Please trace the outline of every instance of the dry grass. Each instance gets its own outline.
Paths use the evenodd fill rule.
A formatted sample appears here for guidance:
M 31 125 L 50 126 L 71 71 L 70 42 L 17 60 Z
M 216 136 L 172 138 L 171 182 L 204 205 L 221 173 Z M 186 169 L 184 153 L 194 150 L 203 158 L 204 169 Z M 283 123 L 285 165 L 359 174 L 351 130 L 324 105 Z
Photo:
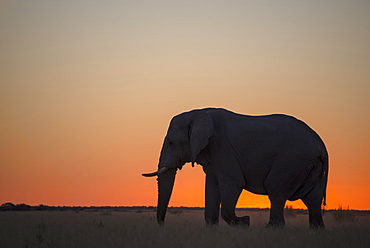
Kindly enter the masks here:
M 356 212 L 350 209 L 349 206 L 346 208 L 344 208 L 340 205 L 333 214 L 334 220 L 342 222 L 343 221 L 352 221 L 350 222 L 356 221 L 358 220 L 356 216 Z
M 0 212 L 0 247 L 7 247 L 179 247 L 286 247 L 370 247 L 370 215 L 357 216 L 357 222 L 339 222 L 334 220 L 332 212 L 324 216 L 326 224 L 326 230 L 309 230 L 308 225 L 308 214 L 299 214 L 294 218 L 286 218 L 286 227 L 279 229 L 266 229 L 265 225 L 268 220 L 268 212 L 259 212 L 238 211 L 239 216 L 247 214 L 251 216 L 251 226 L 245 229 L 229 227 L 223 221 L 218 227 L 206 228 L 204 224 L 202 211 L 184 211 L 180 213 L 167 215 L 166 227 L 162 228 L 157 226 L 154 212 L 87 212 L 83 211 L 53 212 L 44 211 L 40 212 Z

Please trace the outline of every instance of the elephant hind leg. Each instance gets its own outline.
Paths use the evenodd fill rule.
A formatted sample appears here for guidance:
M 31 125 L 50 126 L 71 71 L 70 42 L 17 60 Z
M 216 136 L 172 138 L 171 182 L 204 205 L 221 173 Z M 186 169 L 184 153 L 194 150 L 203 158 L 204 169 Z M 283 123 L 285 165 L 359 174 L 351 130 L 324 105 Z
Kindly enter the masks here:
M 322 216 L 322 211 L 321 206 L 323 197 L 322 195 L 322 191 L 320 187 L 316 186 L 316 187 L 303 197 L 302 198 L 303 203 L 307 206 L 309 213 L 309 224 L 310 228 L 324 228 L 324 224 Z

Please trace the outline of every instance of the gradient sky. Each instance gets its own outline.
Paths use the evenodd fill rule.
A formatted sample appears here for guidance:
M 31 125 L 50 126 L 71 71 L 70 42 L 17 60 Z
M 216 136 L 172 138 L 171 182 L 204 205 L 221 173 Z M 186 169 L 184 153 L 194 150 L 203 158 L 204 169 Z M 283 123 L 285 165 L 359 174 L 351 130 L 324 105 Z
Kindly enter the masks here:
M 226 108 L 236 112 L 253 115 L 276 113 L 291 114 L 304 121 L 317 131 L 327 145 L 330 158 L 330 168 L 327 200 L 329 208 L 336 208 L 339 204 L 356 209 L 370 209 L 370 107 L 370 2 L 357 0 L 264 1 L 232 0 L 148 1 L 81 0 L 65 1 L 29 0 L 29 1 L 0 1 L 0 204 L 5 202 L 54 205 L 155 205 L 157 198 L 156 179 L 142 177 L 141 173 L 155 171 L 161 145 L 171 118 L 181 112 L 209 106 Z M 170 206 L 204 206 L 204 175 L 200 166 L 187 165 L 178 173 Z M 238 207 L 269 207 L 267 196 L 258 196 L 244 191 L 238 203 Z M 288 204 L 298 207 L 305 207 L 299 200 Z

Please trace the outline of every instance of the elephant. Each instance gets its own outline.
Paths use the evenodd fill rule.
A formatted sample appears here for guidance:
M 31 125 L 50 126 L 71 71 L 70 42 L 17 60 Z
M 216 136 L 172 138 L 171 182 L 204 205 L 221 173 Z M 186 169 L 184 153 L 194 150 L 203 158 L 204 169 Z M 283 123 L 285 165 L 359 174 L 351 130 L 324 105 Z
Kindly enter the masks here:
M 270 215 L 267 227 L 280 227 L 285 225 L 284 214 L 284 207 L 287 200 L 293 201 L 301 199 L 307 207 L 309 214 L 309 227 L 314 228 L 324 228 L 321 206 L 326 204 L 326 191 L 328 176 L 328 155 L 325 145 L 319 135 L 306 124 L 292 116 L 281 114 L 276 114 L 255 116 L 238 114 L 222 108 L 204 108 L 182 113 L 172 118 L 161 149 L 157 172 L 142 175 L 148 177 L 157 175 L 158 187 L 157 219 L 158 225 L 163 225 L 169 201 L 171 196 L 177 169 L 182 169 L 183 165 L 190 162 L 194 168 L 194 163 L 201 165 L 206 175 L 205 184 L 205 207 L 204 216 L 206 225 L 215 225 L 219 223 L 220 207 L 222 219 L 231 226 L 249 226 L 249 216 L 237 217 L 235 213 L 235 208 L 239 197 L 243 189 L 256 194 L 267 195 L 270 201 Z

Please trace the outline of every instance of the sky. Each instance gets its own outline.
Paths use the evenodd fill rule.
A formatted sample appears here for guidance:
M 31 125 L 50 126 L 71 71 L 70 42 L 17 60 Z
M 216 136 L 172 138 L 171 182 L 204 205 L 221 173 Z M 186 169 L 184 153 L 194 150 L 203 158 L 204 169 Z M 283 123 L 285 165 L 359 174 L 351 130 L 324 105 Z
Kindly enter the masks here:
M 171 118 L 182 112 L 205 107 L 222 107 L 241 114 L 258 115 L 277 113 L 290 114 L 306 122 L 323 138 L 329 152 L 330 164 L 327 197 L 327 208 L 336 208 L 340 205 L 356 209 L 370 209 L 370 128 L 370 2 L 363 0 L 322 0 L 282 1 L 225 0 L 151 1 L 79 0 L 51 1 L 47 0 L 11 1 L 0 1 L 0 203 L 11 202 L 16 204 L 68 206 L 155 206 L 157 199 L 156 178 L 144 178 L 140 174 L 156 171 L 161 146 Z M 186 165 L 177 175 L 170 206 L 204 206 L 204 174 L 201 167 Z M 269 198 L 243 191 L 237 207 L 269 207 Z M 286 203 L 298 208 L 305 208 L 301 200 Z

